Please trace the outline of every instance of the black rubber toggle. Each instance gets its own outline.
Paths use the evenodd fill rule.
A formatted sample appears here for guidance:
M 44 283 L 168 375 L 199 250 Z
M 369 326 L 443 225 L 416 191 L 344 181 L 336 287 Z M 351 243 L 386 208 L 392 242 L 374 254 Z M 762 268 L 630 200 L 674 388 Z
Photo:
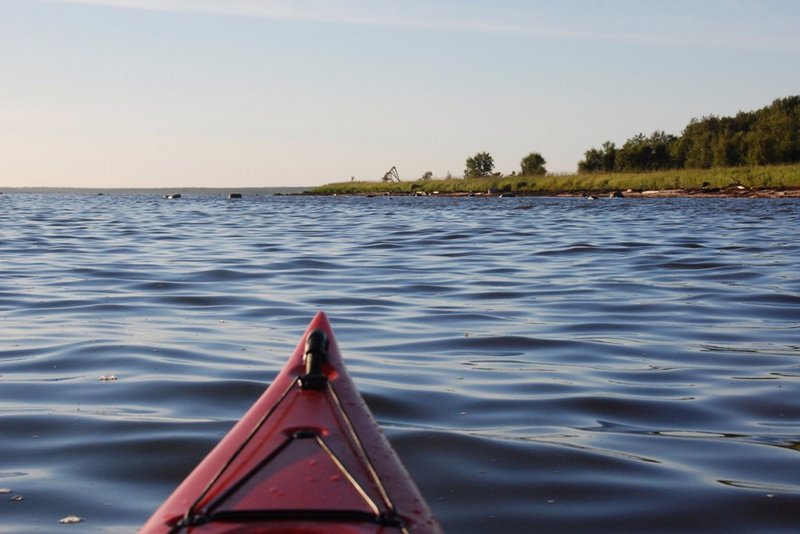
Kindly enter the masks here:
M 329 343 L 326 334 L 321 330 L 314 330 L 309 335 L 306 341 L 305 352 L 305 368 L 306 374 L 300 378 L 302 388 L 316 390 L 324 388 L 327 382 L 327 377 L 322 371 L 323 364 L 327 361 Z

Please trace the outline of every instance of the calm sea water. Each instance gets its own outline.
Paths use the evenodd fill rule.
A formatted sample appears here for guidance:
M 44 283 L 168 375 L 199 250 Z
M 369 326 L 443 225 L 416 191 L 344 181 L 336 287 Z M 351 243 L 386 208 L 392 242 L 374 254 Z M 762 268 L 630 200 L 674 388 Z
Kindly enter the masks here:
M 169 201 L 151 195 L 0 195 L 0 489 L 0 532 L 133 532 L 256 399 L 282 365 L 316 310 L 326 310 L 357 386 L 448 532 L 797 532 L 800 517 L 800 203 L 795 200 L 713 199 L 515 199 L 246 197 L 238 202 L 205 195 Z M 79 526 L 58 524 L 69 513 L 85 519 Z

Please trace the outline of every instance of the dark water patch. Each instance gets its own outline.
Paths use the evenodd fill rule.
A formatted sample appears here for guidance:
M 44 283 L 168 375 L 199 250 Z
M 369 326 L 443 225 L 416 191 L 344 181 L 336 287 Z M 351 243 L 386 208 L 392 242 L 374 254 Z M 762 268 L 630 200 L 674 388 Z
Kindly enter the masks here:
M 392 299 L 378 298 L 342 297 L 312 296 L 309 300 L 319 306 L 324 307 L 328 306 L 357 307 L 369 312 L 383 310 L 400 305 L 398 302 Z
M 362 350 L 368 350 L 374 354 L 401 353 L 412 355 L 430 354 L 439 357 L 448 354 L 501 354 L 505 355 L 547 350 L 551 351 L 558 350 L 577 350 L 584 345 L 579 341 L 542 339 L 520 336 L 503 336 L 481 337 L 463 336 L 440 339 L 430 338 L 416 342 L 401 342 L 389 345 L 363 347 Z
M 403 248 L 401 244 L 385 241 L 378 241 L 362 245 L 359 248 L 366 250 L 387 250 Z
M 800 294 L 770 293 L 760 293 L 758 294 L 750 294 L 737 296 L 735 300 L 737 302 L 762 306 L 784 307 L 793 309 L 800 312 Z
M 342 265 L 334 262 L 311 259 L 300 258 L 284 262 L 276 262 L 265 266 L 265 268 L 271 271 L 284 271 L 308 273 L 319 273 L 329 271 L 335 271 L 343 267 Z
M 126 281 L 141 279 L 148 276 L 148 270 L 141 266 L 134 266 L 129 270 L 123 270 L 116 266 L 93 267 L 85 266 L 73 267 L 70 271 L 71 276 L 81 276 L 90 279 L 104 279 Z
M 266 269 L 260 269 L 257 271 L 252 271 L 241 269 L 213 269 L 189 273 L 182 277 L 182 281 L 189 283 L 196 283 L 231 282 L 253 280 L 264 280 L 270 277 L 270 272 Z
M 509 300 L 518 299 L 525 296 L 529 296 L 527 292 L 499 291 L 474 291 L 463 297 L 478 300 Z
M 243 321 L 259 321 L 270 320 L 275 322 L 274 324 L 281 324 L 287 316 L 294 318 L 293 314 L 298 313 L 294 303 L 290 302 L 285 302 L 281 303 L 275 302 L 274 304 L 270 301 L 266 301 L 249 307 L 245 309 L 237 310 L 235 314 L 236 319 Z
M 198 308 L 221 308 L 235 306 L 243 306 L 261 304 L 258 299 L 232 294 L 198 295 L 175 295 L 166 294 L 153 297 L 150 299 L 156 303 L 163 305 L 187 309 Z
M 149 293 L 156 292 L 182 292 L 189 291 L 193 288 L 192 283 L 180 281 L 169 281 L 153 280 L 155 281 L 134 282 L 127 285 L 128 291 Z
M 404 285 L 402 288 L 395 286 L 378 286 L 354 287 L 352 292 L 361 294 L 374 293 L 390 293 L 409 294 L 414 296 L 425 295 L 440 295 L 444 293 L 454 293 L 460 291 L 451 285 L 423 283 Z
M 687 260 L 685 261 L 670 261 L 659 264 L 659 267 L 664 269 L 679 270 L 705 270 L 725 268 L 729 265 L 715 262 L 703 261 L 695 261 Z
M 606 322 L 579 322 L 561 325 L 555 330 L 561 334 L 566 335 L 572 334 L 581 336 L 603 334 L 607 336 L 617 334 L 626 333 L 635 336 L 640 329 L 640 325 L 636 322 L 612 321 Z

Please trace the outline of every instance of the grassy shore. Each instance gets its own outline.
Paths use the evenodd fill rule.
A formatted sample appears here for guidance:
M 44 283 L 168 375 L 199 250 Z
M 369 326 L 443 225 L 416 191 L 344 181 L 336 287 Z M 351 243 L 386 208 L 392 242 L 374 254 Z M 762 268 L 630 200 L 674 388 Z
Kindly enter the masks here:
M 639 193 L 655 191 L 720 192 L 731 189 L 751 191 L 766 190 L 800 190 L 800 164 L 787 165 L 707 169 L 690 169 L 634 173 L 593 173 L 566 175 L 489 177 L 464 179 L 460 178 L 422 180 L 397 182 L 367 181 L 357 181 L 334 183 L 314 188 L 311 193 L 324 195 L 339 194 L 413 194 L 417 193 L 462 194 L 477 192 L 515 193 L 522 195 L 604 194 L 616 191 Z

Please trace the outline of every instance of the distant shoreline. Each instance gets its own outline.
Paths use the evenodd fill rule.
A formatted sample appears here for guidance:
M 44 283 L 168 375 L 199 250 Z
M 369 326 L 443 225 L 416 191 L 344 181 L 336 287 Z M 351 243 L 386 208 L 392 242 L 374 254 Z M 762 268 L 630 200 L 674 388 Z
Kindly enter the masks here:
M 624 192 L 624 197 L 639 198 L 662 198 L 685 197 L 712 198 L 800 198 L 800 188 L 784 189 L 769 188 L 751 189 L 726 188 L 726 189 L 711 190 L 705 189 L 686 189 L 660 190 L 637 192 Z
M 631 190 L 621 191 L 596 190 L 554 191 L 539 190 L 508 192 L 465 192 L 459 191 L 405 192 L 391 191 L 327 192 L 315 191 L 311 188 L 297 188 L 293 187 L 279 188 L 183 188 L 143 189 L 121 188 L 116 189 L 72 188 L 59 188 L 40 187 L 36 188 L 7 188 L 0 190 L 0 194 L 34 194 L 137 195 L 166 197 L 177 194 L 183 197 L 192 197 L 215 196 L 226 197 L 232 193 L 240 193 L 243 197 L 254 196 L 314 196 L 389 197 L 412 197 L 419 196 L 461 198 L 473 197 L 478 198 L 522 197 L 563 198 L 575 197 L 596 198 L 616 197 L 622 198 L 800 198 L 800 188 L 749 188 L 741 187 L 713 188 L 685 188 L 636 191 Z
M 319 196 L 387 197 L 412 197 L 419 196 L 461 198 L 473 197 L 478 198 L 528 197 L 551 198 L 604 198 L 608 197 L 621 198 L 769 198 L 800 198 L 800 188 L 784 189 L 767 188 L 755 189 L 725 188 L 727 189 L 681 189 L 634 191 L 536 191 L 524 191 L 508 193 L 491 193 L 437 192 L 422 194 L 390 192 L 330 193 L 309 192 L 304 195 Z
M 635 197 L 665 197 L 688 196 L 723 197 L 800 197 L 800 164 L 786 165 L 701 169 L 686 169 L 632 173 L 583 173 L 568 175 L 493 175 L 474 178 L 425 178 L 409 181 L 356 181 L 333 183 L 315 188 L 309 193 L 327 195 L 335 194 L 398 195 L 501 196 L 606 196 L 612 194 Z
M 157 195 L 162 196 L 176 194 L 201 196 L 222 195 L 226 196 L 231 193 L 240 193 L 244 195 L 287 195 L 303 193 L 312 189 L 312 187 L 224 187 L 177 187 L 155 188 L 90 188 L 68 187 L 5 187 L 0 189 L 0 193 L 51 194 L 120 194 L 143 195 Z
M 166 189 L 162 190 L 144 189 L 93 189 L 71 188 L 5 188 L 0 194 L 41 194 L 64 195 L 74 194 L 95 195 L 137 195 L 167 197 L 177 193 L 186 198 L 212 196 L 226 197 L 232 192 L 241 193 L 243 197 L 262 196 L 307 196 L 330 197 L 340 196 L 363 197 L 412 197 L 419 196 L 461 198 L 473 197 L 477 198 L 528 197 L 551 198 L 568 198 L 572 197 L 599 198 L 613 197 L 626 198 L 800 198 L 800 188 L 782 189 L 771 188 L 749 189 L 679 189 L 636 191 L 617 191 L 613 192 L 588 190 L 582 191 L 526 191 L 499 193 L 480 192 L 476 193 L 456 192 L 409 193 L 399 192 L 370 192 L 332 193 L 314 192 L 309 188 L 229 189 Z

